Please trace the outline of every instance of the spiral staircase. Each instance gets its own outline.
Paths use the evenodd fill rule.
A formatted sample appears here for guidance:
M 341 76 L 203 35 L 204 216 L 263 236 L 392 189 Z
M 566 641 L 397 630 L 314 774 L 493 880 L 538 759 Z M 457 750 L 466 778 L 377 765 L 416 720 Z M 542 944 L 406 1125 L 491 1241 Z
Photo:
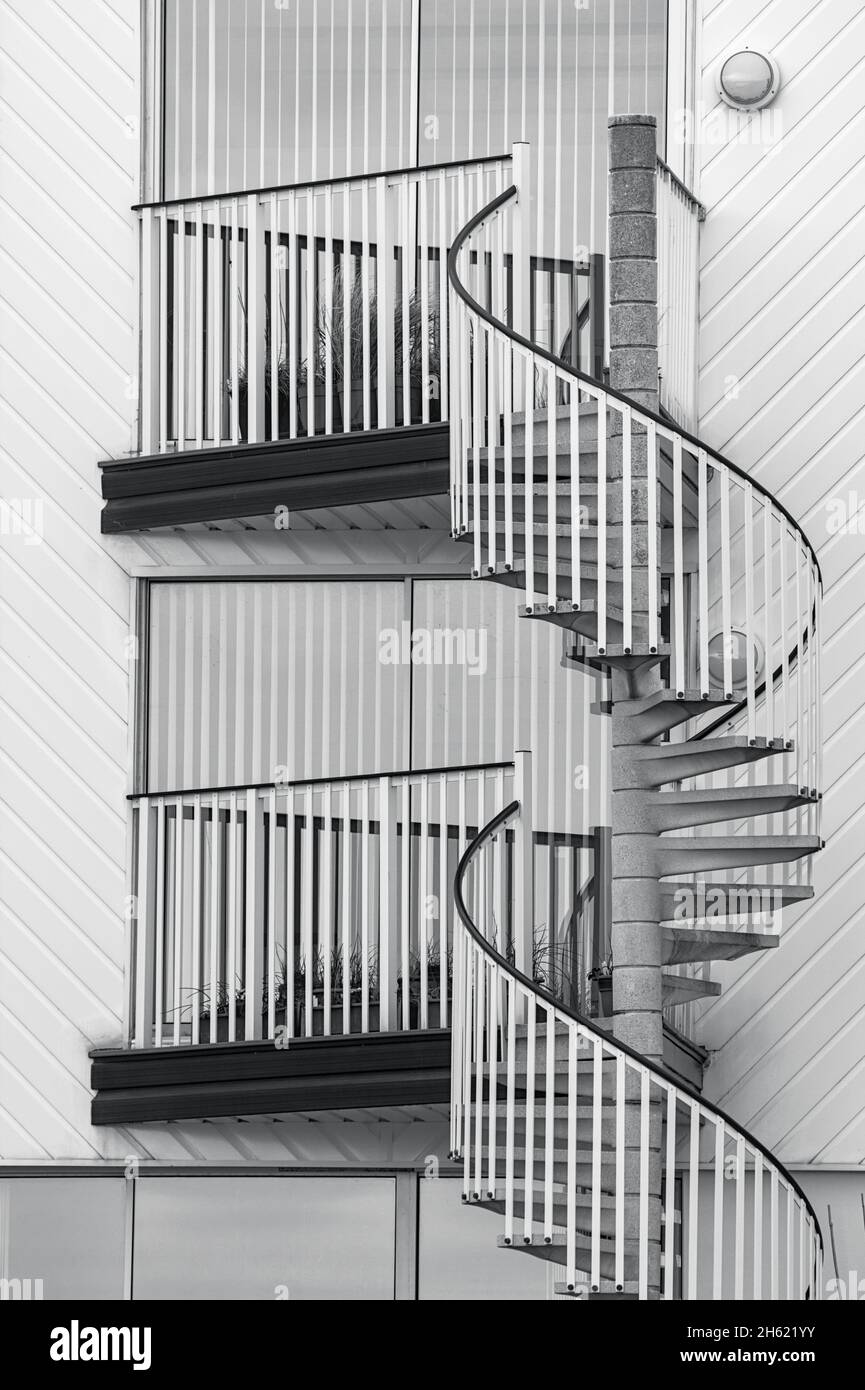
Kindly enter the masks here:
M 531 934 L 531 896 L 516 910 L 511 954 L 498 952 L 493 907 L 512 887 L 514 827 L 531 811 L 514 800 L 483 827 L 463 857 L 457 874 L 451 1144 L 464 1163 L 464 1201 L 502 1214 L 501 1244 L 559 1264 L 558 1293 L 581 1298 L 811 1298 L 820 1296 L 822 1245 L 816 1215 L 796 1181 L 757 1139 L 661 1065 L 663 1011 L 721 992 L 706 967 L 777 947 L 779 912 L 811 896 L 807 859 L 820 848 L 819 567 L 807 538 L 782 506 L 730 462 L 635 395 L 607 386 L 569 366 L 516 330 L 528 195 L 516 179 L 465 224 L 450 252 L 452 512 L 454 537 L 473 547 L 473 576 L 518 589 L 523 619 L 561 627 L 609 681 L 612 712 L 613 1020 L 582 1018 L 533 980 L 519 937 Z

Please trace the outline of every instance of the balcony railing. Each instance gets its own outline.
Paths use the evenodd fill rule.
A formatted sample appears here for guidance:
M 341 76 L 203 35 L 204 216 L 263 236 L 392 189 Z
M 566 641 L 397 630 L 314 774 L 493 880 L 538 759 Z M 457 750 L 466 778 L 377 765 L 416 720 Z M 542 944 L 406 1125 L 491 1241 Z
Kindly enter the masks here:
M 658 328 L 659 388 L 661 404 L 676 422 L 688 430 L 695 431 L 698 423 L 699 225 L 705 216 L 705 209 L 663 162 L 659 161 L 657 182 L 658 262 Z
M 492 811 L 516 793 L 529 797 L 529 755 L 519 753 L 516 764 L 132 797 L 131 801 L 132 893 L 131 1042 L 142 1047 L 449 1027 L 452 972 L 453 883 L 459 856 Z M 598 949 L 599 920 L 595 916 L 592 838 L 534 830 L 525 823 L 501 845 L 502 861 L 488 902 L 503 950 L 525 954 L 514 938 L 515 905 L 520 902 L 534 925 L 527 949 L 537 976 L 578 1008 L 591 1007 L 589 977 Z
M 502 190 L 511 177 L 510 155 L 473 162 L 140 206 L 142 351 L 140 445 L 143 454 L 302 438 L 447 420 L 449 414 L 447 255 L 455 235 L 474 209 Z M 603 341 L 599 296 L 589 297 L 590 280 L 599 285 L 598 258 L 576 260 L 538 253 L 531 258 L 530 289 L 532 330 L 543 343 L 572 364 L 596 371 L 599 338 Z M 487 247 L 479 273 L 489 281 L 500 279 L 510 302 L 511 248 L 502 246 L 495 264 Z

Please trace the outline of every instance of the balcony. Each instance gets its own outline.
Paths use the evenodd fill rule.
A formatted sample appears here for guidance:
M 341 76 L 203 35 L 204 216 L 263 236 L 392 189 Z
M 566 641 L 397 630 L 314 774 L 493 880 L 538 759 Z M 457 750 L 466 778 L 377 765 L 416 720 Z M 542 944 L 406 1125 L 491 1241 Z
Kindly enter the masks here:
M 513 175 L 511 155 L 480 161 L 140 206 L 141 359 L 138 455 L 103 464 L 104 532 L 271 513 L 276 505 L 305 507 L 448 493 L 449 327 L 447 254 L 467 216 L 505 187 Z M 558 246 L 540 243 L 529 259 L 525 286 L 533 334 L 572 365 L 601 374 L 604 346 L 602 256 L 567 259 Z M 479 253 L 478 276 L 513 300 L 513 247 L 491 244 Z
M 400 1103 L 447 1100 L 453 983 L 454 879 L 460 858 L 486 818 L 516 794 L 530 799 L 531 757 L 521 752 L 514 763 L 135 797 L 130 799 L 130 934 L 128 1051 L 95 1054 L 96 1121 L 220 1113 L 220 1104 L 241 1115 L 264 1106 L 284 1110 L 361 1104 L 363 1092 Z M 580 1011 L 597 1013 L 605 1008 L 594 975 L 604 955 L 606 900 L 595 888 L 606 854 L 603 834 L 564 834 L 535 826 L 528 816 L 501 840 L 488 882 L 477 889 L 497 924 L 501 947 L 512 959 L 531 960 L 532 976 Z M 215 1098 L 217 1078 L 232 1078 L 258 1082 Z M 176 1092 L 192 1076 L 200 1088 L 197 1098 Z

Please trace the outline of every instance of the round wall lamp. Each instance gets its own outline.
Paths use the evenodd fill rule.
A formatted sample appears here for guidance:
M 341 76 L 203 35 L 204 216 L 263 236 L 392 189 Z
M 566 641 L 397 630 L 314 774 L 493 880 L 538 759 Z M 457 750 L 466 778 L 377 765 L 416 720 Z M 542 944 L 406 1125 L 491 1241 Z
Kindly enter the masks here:
M 748 679 L 747 664 L 748 640 L 742 632 L 733 629 L 729 635 L 730 671 L 733 690 L 740 691 L 746 688 Z M 711 638 L 708 644 L 708 665 L 713 684 L 718 688 L 725 689 L 724 636 L 719 633 Z M 757 637 L 752 637 L 752 657 L 755 682 L 758 681 L 764 666 L 764 654 L 762 645 Z
M 742 111 L 761 110 L 773 101 L 780 87 L 780 71 L 778 65 L 772 57 L 764 52 L 746 46 L 728 55 L 722 62 L 718 72 L 717 81 L 718 92 L 724 102 L 732 108 Z

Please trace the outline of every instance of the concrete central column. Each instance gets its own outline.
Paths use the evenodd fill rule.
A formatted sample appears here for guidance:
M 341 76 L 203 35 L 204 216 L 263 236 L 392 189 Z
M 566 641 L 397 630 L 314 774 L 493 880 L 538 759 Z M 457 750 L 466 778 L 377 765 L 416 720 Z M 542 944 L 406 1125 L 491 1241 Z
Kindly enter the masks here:
M 614 756 L 612 810 L 612 934 L 614 1027 L 616 1036 L 654 1061 L 662 1058 L 660 895 L 651 852 L 646 853 L 644 831 L 634 791 L 619 790 L 628 780 L 628 719 L 616 706 L 660 687 L 657 660 L 634 670 L 636 654 L 649 654 L 649 596 L 648 545 L 650 521 L 647 502 L 647 435 L 635 425 L 631 443 L 631 543 L 634 656 L 612 661 L 613 740 Z M 658 410 L 656 171 L 656 120 L 650 115 L 613 116 L 609 123 L 610 174 L 609 179 L 610 385 L 641 406 Z M 608 475 L 613 496 L 621 500 L 622 450 L 620 416 L 612 412 L 608 453 Z M 612 555 L 621 566 L 621 529 L 617 547 L 613 537 Z M 611 516 L 611 529 L 620 528 L 621 516 Z
M 633 726 L 627 704 L 660 688 L 659 655 L 649 647 L 649 528 L 657 523 L 649 514 L 647 433 L 636 424 L 631 431 L 631 496 L 623 496 L 621 416 L 611 412 L 608 448 L 608 481 L 620 513 L 610 515 L 612 568 L 622 570 L 622 505 L 630 507 L 633 629 L 631 649 L 609 657 L 612 673 L 612 899 L 613 1023 L 615 1036 L 650 1060 L 663 1061 L 661 908 L 653 839 L 646 836 L 645 793 L 634 787 Z M 609 123 L 609 284 L 610 384 L 639 406 L 658 411 L 658 347 L 656 189 L 656 121 L 648 114 L 613 117 Z M 661 1180 L 662 1110 L 655 1093 L 649 1113 L 650 1180 L 648 1222 L 648 1297 L 660 1298 L 661 1262 Z M 639 1237 L 641 1109 L 638 1077 L 629 1077 L 625 1123 L 626 1169 L 625 1229 L 632 1238 Z M 660 580 L 656 575 L 655 602 L 659 602 Z M 662 554 L 658 527 L 656 556 Z

